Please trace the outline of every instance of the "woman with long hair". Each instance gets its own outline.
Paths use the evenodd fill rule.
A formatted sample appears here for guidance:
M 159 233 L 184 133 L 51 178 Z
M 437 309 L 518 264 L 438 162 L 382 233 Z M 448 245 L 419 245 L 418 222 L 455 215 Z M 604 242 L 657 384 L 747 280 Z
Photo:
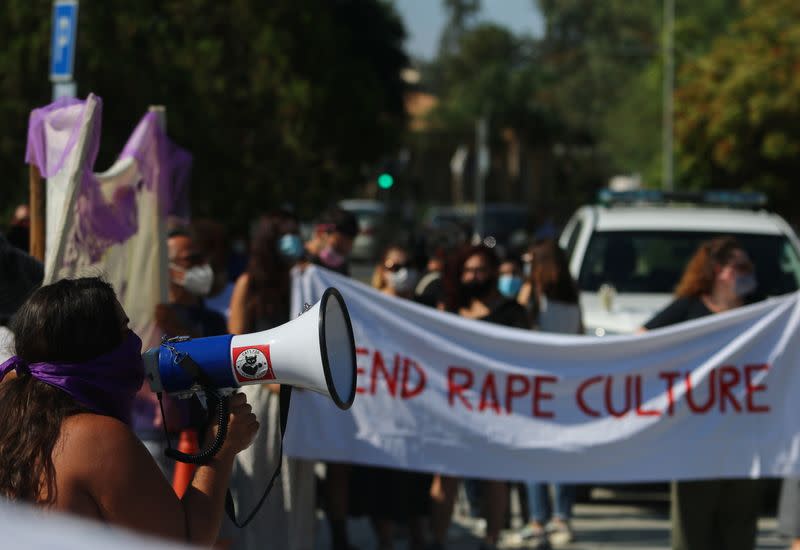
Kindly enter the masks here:
M 229 330 L 233 335 L 272 328 L 289 320 L 289 304 L 290 270 L 304 254 L 303 243 L 299 236 L 299 226 L 295 216 L 285 211 L 275 211 L 262 216 L 255 223 L 252 232 L 249 261 L 245 272 L 237 280 L 231 302 L 231 310 L 229 322 Z
M 5 376 L 0 388 L 0 493 L 8 499 L 29 502 L 45 508 L 70 513 L 154 535 L 210 546 L 216 539 L 222 519 L 225 494 L 235 455 L 249 445 L 259 426 L 242 393 L 232 397 L 230 421 L 226 441 L 210 463 L 198 467 L 193 480 L 183 497 L 179 499 L 142 443 L 137 438 L 129 426 L 133 400 L 144 379 L 140 339 L 128 327 L 128 319 L 111 286 L 96 277 L 61 281 L 38 289 L 18 311 L 12 323 L 16 339 L 16 355 L 0 366 L 0 373 Z
M 761 492 L 758 481 L 746 479 L 717 479 L 697 481 L 678 481 L 671 484 L 672 547 L 677 550 L 698 550 L 711 548 L 750 549 L 754 548 Z M 700 246 L 689 262 L 675 292 L 676 299 L 644 326 L 645 331 L 730 310 L 745 304 L 757 286 L 754 267 L 743 247 L 733 237 L 721 237 L 707 241 Z
M 520 304 L 527 305 L 532 303 L 537 315 L 535 326 L 537 330 L 554 333 L 579 334 L 583 332 L 582 319 L 577 286 L 569 272 L 566 255 L 554 240 L 537 241 L 530 250 L 530 276 L 523 286 L 518 297 Z M 548 483 L 530 482 L 527 486 L 528 500 L 530 511 L 528 523 L 518 534 L 522 540 L 543 544 L 548 539 L 555 546 L 566 544 L 572 540 L 572 532 L 569 524 L 575 492 L 575 486 L 556 483 L 553 488 L 554 500 L 551 505 Z
M 444 285 L 445 302 L 442 308 L 466 318 L 474 319 L 516 328 L 529 328 L 530 324 L 525 309 L 515 301 L 502 296 L 498 290 L 498 275 L 499 261 L 493 249 L 481 246 L 471 246 L 460 251 L 452 258 L 446 269 Z M 481 482 L 487 526 L 486 532 L 481 548 L 493 548 L 497 545 L 500 532 L 505 521 L 508 504 L 508 483 L 503 481 L 486 480 Z M 459 480 L 451 476 L 436 475 L 431 490 L 433 502 L 432 520 L 435 545 L 442 547 L 445 541 Z
M 281 456 L 280 411 L 280 387 L 275 384 L 255 384 L 242 389 L 263 427 L 249 449 L 237 457 L 230 489 L 237 502 L 237 508 L 247 513 L 255 507 L 277 465 L 282 461 L 282 483 L 276 484 L 253 522 L 246 529 L 238 530 L 226 522 L 225 537 L 232 539 L 234 549 L 261 548 L 266 541 L 278 548 L 305 548 L 313 545 L 313 472 L 306 461 L 292 461 Z M 295 216 L 285 211 L 275 211 L 259 217 L 253 226 L 249 261 L 246 271 L 236 281 L 231 301 L 229 327 L 230 334 L 241 334 L 271 329 L 289 321 L 290 299 L 290 270 L 304 254 L 303 243 L 299 236 L 299 226 Z

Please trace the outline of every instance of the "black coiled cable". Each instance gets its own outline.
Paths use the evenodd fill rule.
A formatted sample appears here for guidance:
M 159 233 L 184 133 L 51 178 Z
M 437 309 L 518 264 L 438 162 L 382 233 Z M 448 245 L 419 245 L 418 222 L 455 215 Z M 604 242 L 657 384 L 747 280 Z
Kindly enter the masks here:
M 218 429 L 214 442 L 208 447 L 200 451 L 196 454 L 187 454 L 171 447 L 168 448 L 164 451 L 166 456 L 180 462 L 199 465 L 206 464 L 215 456 L 224 443 L 227 433 L 229 417 L 229 396 L 220 396 L 216 390 L 209 388 L 204 388 L 205 394 L 209 403 L 209 408 L 216 408 L 218 414 L 217 423 Z

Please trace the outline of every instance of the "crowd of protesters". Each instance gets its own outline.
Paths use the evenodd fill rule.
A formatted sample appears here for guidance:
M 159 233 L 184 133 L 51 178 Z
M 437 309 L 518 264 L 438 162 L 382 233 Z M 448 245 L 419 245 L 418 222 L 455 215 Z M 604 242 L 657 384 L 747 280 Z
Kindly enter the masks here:
M 127 318 L 109 285 L 98 279 L 76 279 L 39 288 L 43 275 L 41 264 L 26 254 L 26 211 L 20 208 L 0 246 L 0 360 L 7 360 L 0 395 L 0 493 L 12 500 L 27 501 L 157 535 L 227 548 L 313 548 L 316 508 L 325 511 L 334 550 L 349 550 L 348 517 L 369 516 L 380 550 L 391 549 L 399 531 L 406 532 L 411 550 L 445 548 L 459 486 L 487 521 L 481 548 L 495 548 L 508 521 L 510 487 L 521 489 L 528 521 L 508 539 L 532 547 L 561 546 L 574 539 L 570 522 L 576 487 L 560 483 L 550 487 L 533 478 L 524 484 L 489 480 L 464 480 L 444 475 L 338 463 L 324 465 L 280 456 L 280 390 L 274 385 L 249 385 L 234 399 L 228 437 L 216 460 L 198 469 L 189 490 L 179 499 L 169 486 L 172 464 L 164 459 L 165 431 L 171 438 L 190 425 L 206 436 L 204 411 L 196 405 L 166 399 L 166 416 L 151 392 L 141 384 L 140 340 L 127 328 Z M 169 299 L 153 313 L 164 335 L 204 336 L 248 333 L 272 328 L 289 321 L 291 275 L 315 263 L 348 276 L 350 252 L 359 227 L 354 215 L 334 207 L 321 215 L 309 240 L 302 241 L 298 217 L 287 211 L 274 211 L 257 218 L 252 225 L 248 252 L 229 245 L 222 225 L 203 221 L 173 229 L 168 233 Z M 481 245 L 434 251 L 422 259 L 400 244 L 388 246 L 373 269 L 372 286 L 380 292 L 473 319 L 521 329 L 570 334 L 583 334 L 578 290 L 569 273 L 566 256 L 553 238 L 534 242 L 523 254 L 499 256 L 497 250 Z M 673 547 L 677 549 L 754 548 L 760 484 L 747 480 L 712 480 L 672 483 Z M 644 326 L 644 331 L 744 305 L 755 288 L 757 270 L 735 239 L 719 238 L 704 244 L 690 262 L 676 290 L 676 300 Z M 36 365 L 100 368 L 112 361 L 121 375 L 104 388 L 115 402 L 107 403 L 89 390 L 68 393 L 42 382 L 35 375 Z M 284 474 L 254 522 L 242 531 L 223 519 L 223 496 L 229 485 L 237 508 L 251 510 L 279 460 Z M 798 537 L 799 484 L 786 480 L 780 517 L 790 536 Z

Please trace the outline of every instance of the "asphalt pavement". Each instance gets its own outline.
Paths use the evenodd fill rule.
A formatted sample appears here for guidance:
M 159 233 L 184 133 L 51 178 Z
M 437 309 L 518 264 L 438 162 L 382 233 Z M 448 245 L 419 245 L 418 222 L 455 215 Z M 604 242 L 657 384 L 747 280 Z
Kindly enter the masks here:
M 667 507 L 648 504 L 638 504 L 604 502 L 575 505 L 572 525 L 575 537 L 569 545 L 558 547 L 567 550 L 670 550 L 670 525 Z M 450 530 L 446 549 L 451 550 L 477 550 L 485 524 L 482 520 L 472 518 L 456 513 Z M 759 522 L 759 531 L 756 550 L 775 550 L 788 548 L 789 542 L 776 534 L 776 520 L 772 517 L 762 517 Z M 350 520 L 351 543 L 360 550 L 376 550 L 377 544 L 370 523 L 366 518 Z M 316 550 L 330 549 L 330 541 L 326 523 L 321 520 L 318 525 Z M 394 550 L 405 550 L 409 547 L 402 533 L 397 534 Z M 500 548 L 531 548 L 501 542 Z M 512 531 L 505 531 L 504 536 L 508 538 Z

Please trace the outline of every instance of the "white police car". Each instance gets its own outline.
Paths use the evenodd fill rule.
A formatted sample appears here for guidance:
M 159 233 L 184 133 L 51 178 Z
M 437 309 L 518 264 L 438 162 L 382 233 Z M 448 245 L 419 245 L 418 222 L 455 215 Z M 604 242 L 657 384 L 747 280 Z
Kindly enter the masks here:
M 696 194 L 643 191 L 614 192 L 602 191 L 599 204 L 580 208 L 566 225 L 558 243 L 568 254 L 570 270 L 580 289 L 584 325 L 588 334 L 601 336 L 634 332 L 673 299 L 672 294 L 689 260 L 701 242 L 719 235 L 732 235 L 739 240 L 755 264 L 760 294 L 770 296 L 796 291 L 800 285 L 800 242 L 792 229 L 779 215 L 762 210 L 767 199 L 758 193 L 711 192 Z

